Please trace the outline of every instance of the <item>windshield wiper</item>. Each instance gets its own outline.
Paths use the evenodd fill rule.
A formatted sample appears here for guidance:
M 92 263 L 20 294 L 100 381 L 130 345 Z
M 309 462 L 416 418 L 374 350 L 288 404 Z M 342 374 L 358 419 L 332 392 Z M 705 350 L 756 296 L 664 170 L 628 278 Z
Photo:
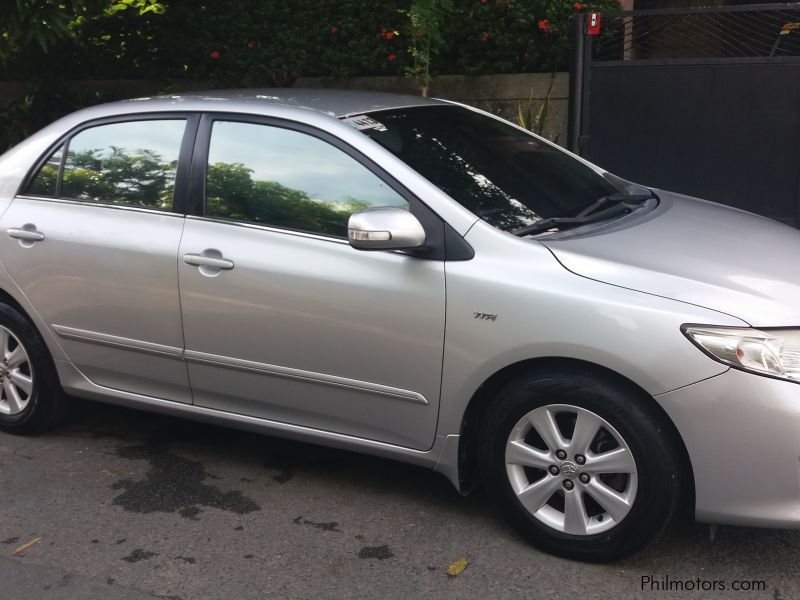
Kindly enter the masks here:
M 578 213 L 575 217 L 583 217 L 593 213 L 598 209 L 603 206 L 610 203 L 640 203 L 655 197 L 652 193 L 626 194 L 623 192 L 617 192 L 602 197 Z
M 638 204 L 655 197 L 652 193 L 644 194 L 627 195 L 620 192 L 601 197 L 574 217 L 555 217 L 544 219 L 532 224 L 510 232 L 517 236 L 525 236 L 543 232 L 553 228 L 561 229 L 565 226 L 577 226 L 597 222 L 631 212 L 631 208 L 627 205 L 631 203 Z M 607 204 L 612 204 L 606 208 L 598 210 Z

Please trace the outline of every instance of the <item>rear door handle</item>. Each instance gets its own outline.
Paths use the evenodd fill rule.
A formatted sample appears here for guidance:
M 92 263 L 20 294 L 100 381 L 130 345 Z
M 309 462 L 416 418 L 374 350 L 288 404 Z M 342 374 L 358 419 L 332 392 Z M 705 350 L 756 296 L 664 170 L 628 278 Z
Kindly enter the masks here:
M 45 234 L 35 230 L 35 227 L 31 226 L 25 226 L 22 228 L 11 228 L 7 229 L 7 234 L 14 239 L 29 241 L 41 241 L 45 239 Z
M 219 256 L 203 254 L 194 254 L 188 253 L 183 255 L 184 262 L 190 265 L 201 267 L 209 267 L 224 270 L 229 270 L 234 268 L 234 262 Z M 209 254 L 211 254 L 211 251 L 205 251 Z M 215 254 L 219 254 L 219 253 L 214 250 Z

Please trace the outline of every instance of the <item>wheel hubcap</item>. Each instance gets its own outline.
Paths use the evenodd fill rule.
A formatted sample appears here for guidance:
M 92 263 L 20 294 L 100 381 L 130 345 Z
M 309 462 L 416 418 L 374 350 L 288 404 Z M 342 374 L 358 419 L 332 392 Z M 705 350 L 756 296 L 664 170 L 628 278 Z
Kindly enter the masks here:
M 576 464 L 570 461 L 565 461 L 567 462 L 562 463 L 560 470 L 564 477 L 568 479 L 575 479 L 578 475 L 578 468 Z
M 16 336 L 6 328 L 0 325 L 0 351 L 2 351 L 2 362 L 0 362 L 0 414 L 15 415 L 24 411 L 29 404 L 33 389 L 33 372 L 27 352 Z
M 505 455 L 506 471 L 512 488 L 523 507 L 542 523 L 558 531 L 574 535 L 590 535 L 609 530 L 620 523 L 629 512 L 635 499 L 638 482 L 637 468 L 632 452 L 623 438 L 606 420 L 591 411 L 575 406 L 555 404 L 537 408 L 522 417 L 513 428 L 507 441 Z

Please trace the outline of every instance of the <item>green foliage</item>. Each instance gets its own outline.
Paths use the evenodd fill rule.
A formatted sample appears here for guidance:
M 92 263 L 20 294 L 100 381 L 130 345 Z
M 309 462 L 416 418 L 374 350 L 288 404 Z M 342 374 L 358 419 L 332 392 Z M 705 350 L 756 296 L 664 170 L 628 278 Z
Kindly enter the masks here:
M 6 0 L 0 4 L 4 44 L 0 50 L 0 59 L 6 58 L 7 79 L 28 79 L 33 75 L 45 77 L 55 74 L 64 79 L 160 78 L 210 79 L 221 85 L 291 85 L 298 76 L 343 76 L 411 73 L 425 83 L 436 73 L 500 73 L 551 70 L 566 63 L 570 15 L 579 10 L 616 10 L 618 0 L 594 0 L 578 4 L 573 0 L 400 0 L 395 2 L 360 0 L 294 0 L 290 2 L 255 0 L 227 0 L 223 2 L 174 0 Z
M 444 71 L 465 74 L 530 72 L 546 72 L 566 68 L 568 60 L 571 15 L 579 11 L 607 11 L 619 10 L 620 6 L 617 0 L 595 0 L 584 2 L 569 0 L 473 0 L 458 2 L 445 34 L 449 44 L 441 56 L 438 67 Z
M 61 80 L 56 78 L 41 80 L 37 79 L 28 84 L 24 96 L 19 100 L 0 107 L 0 153 L 32 134 L 47 124 L 79 108 L 103 101 L 103 95 L 96 92 L 79 94 L 68 91 Z
M 33 44 L 37 45 L 41 51 L 46 52 L 51 45 L 57 40 L 67 38 L 69 34 L 70 14 L 64 10 L 62 3 L 52 0 L 5 0 L 0 5 L 0 21 L 2 28 L 0 35 L 0 64 L 4 64 L 16 53 L 26 46 Z
M 411 75 L 419 78 L 423 92 L 433 75 L 453 73 L 468 74 L 552 71 L 567 66 L 569 44 L 569 16 L 580 10 L 618 10 L 617 0 L 594 0 L 583 3 L 567 0 L 299 0 L 288 2 L 273 0 L 196 0 L 0 0 L 0 65 L 5 80 L 32 82 L 24 100 L 0 108 L 0 152 L 71 109 L 103 100 L 99 95 L 79 98 L 65 92 L 60 82 L 93 79 L 132 79 L 197 80 L 213 87 L 291 86 L 299 76 Z
M 59 172 L 59 165 L 45 163 L 41 168 L 35 179 L 28 188 L 27 192 L 33 195 L 55 196 L 56 184 Z
M 53 68 L 79 72 L 69 76 L 70 79 L 105 79 L 149 77 L 146 72 L 151 69 L 162 54 L 156 44 L 166 12 L 166 5 L 156 0 L 81 0 L 75 11 L 72 26 L 74 33 L 74 43 L 64 46 L 59 56 L 48 61 Z
M 91 30 L 87 31 L 87 26 L 97 21 L 112 21 L 124 12 L 125 19 L 165 13 L 165 6 L 158 0 L 5 0 L 0 5 L 0 22 L 3 28 L 0 34 L 0 64 L 5 64 L 14 58 L 20 58 L 23 64 L 27 62 L 25 57 L 34 45 L 39 50 L 35 55 L 40 61 L 43 55 L 53 54 L 49 50 L 71 45 L 80 47 L 82 42 L 91 39 Z
M 547 137 L 545 133 L 545 127 L 549 113 L 550 101 L 556 79 L 556 74 L 554 71 L 550 76 L 547 92 L 534 114 L 534 106 L 533 89 L 531 89 L 527 99 L 517 104 L 517 125 L 540 135 Z M 550 141 L 557 142 L 557 136 Z
M 422 95 L 426 97 L 431 78 L 430 74 L 432 62 L 446 42 L 443 31 L 446 22 L 453 8 L 453 0 L 414 0 L 407 12 L 409 23 L 409 36 L 411 40 L 409 52 L 413 60 L 413 65 L 407 69 L 407 74 L 417 78 L 420 82 Z
M 176 165 L 164 163 L 158 153 L 148 149 L 138 150 L 134 156 L 119 148 L 112 148 L 110 154 L 105 150 L 88 150 L 81 152 L 68 152 L 61 192 L 66 196 L 88 198 L 98 201 L 127 206 L 145 206 L 151 208 L 169 208 L 172 203 L 172 194 Z
M 134 156 L 119 148 L 112 148 L 110 154 L 105 150 L 90 150 L 79 152 L 69 152 L 65 167 L 62 192 L 65 196 L 127 206 L 139 206 L 164 209 L 171 207 L 176 165 L 164 162 L 158 153 L 149 149 L 138 150 Z
M 274 181 L 252 180 L 252 170 L 239 163 L 216 163 L 209 166 L 207 184 L 207 213 L 219 217 L 253 222 L 340 236 L 345 236 L 347 232 L 347 222 L 350 214 L 368 207 L 370 203 L 353 199 L 335 203 L 310 198 L 306 192 L 284 186 Z
M 300 75 L 346 76 L 360 74 L 398 73 L 394 59 L 404 53 L 398 36 L 384 34 L 399 29 L 403 17 L 397 12 L 397 3 L 375 3 L 364 0 L 298 0 L 294 2 L 264 2 L 260 0 L 230 0 L 224 3 L 203 3 L 198 6 L 174 2 L 168 8 L 161 31 L 166 34 L 158 38 L 156 45 L 171 61 L 154 65 L 164 76 L 211 79 L 221 85 L 259 85 L 280 86 L 291 85 Z M 174 35 L 176 31 L 192 30 L 192 35 Z
M 347 235 L 347 221 L 351 214 L 368 207 L 370 203 L 350 198 L 343 202 L 332 203 L 311 198 L 306 192 L 287 187 L 275 181 L 259 181 L 252 178 L 253 171 L 240 163 L 217 163 L 209 166 L 208 175 L 206 208 L 208 214 L 227 219 L 252 222 L 342 236 Z
M 162 14 L 165 10 L 164 6 L 157 0 L 118 0 L 106 8 L 105 14 L 112 15 L 118 12 L 131 9 L 136 10 L 138 14 L 143 15 L 151 12 L 155 14 Z

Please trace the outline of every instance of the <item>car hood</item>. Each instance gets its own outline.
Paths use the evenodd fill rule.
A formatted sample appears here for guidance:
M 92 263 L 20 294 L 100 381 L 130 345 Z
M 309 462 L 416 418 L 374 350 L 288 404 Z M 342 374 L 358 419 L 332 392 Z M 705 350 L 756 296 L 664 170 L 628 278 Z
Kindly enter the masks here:
M 800 326 L 800 231 L 763 217 L 714 203 L 657 190 L 660 201 L 655 209 L 640 217 L 635 213 L 613 225 L 590 234 L 568 236 L 540 241 L 551 251 L 564 267 L 578 275 L 607 283 L 698 305 L 735 316 L 756 327 L 783 326 Z

